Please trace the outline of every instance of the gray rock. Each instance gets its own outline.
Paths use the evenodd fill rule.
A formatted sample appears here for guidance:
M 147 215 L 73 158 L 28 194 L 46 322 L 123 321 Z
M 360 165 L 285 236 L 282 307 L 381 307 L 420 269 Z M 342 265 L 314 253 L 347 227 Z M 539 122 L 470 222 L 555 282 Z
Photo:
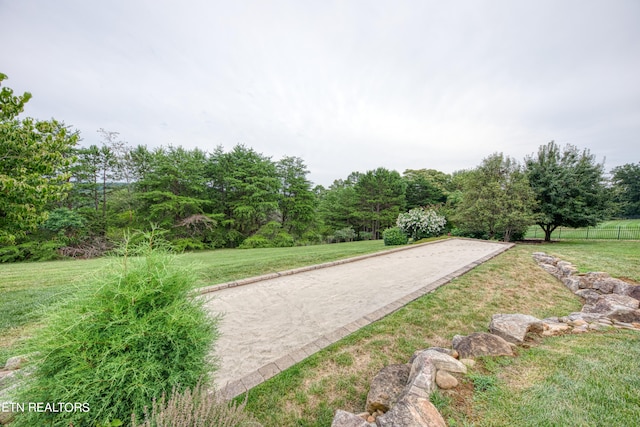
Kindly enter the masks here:
M 544 254 L 546 253 L 541 253 L 541 255 L 533 255 L 534 259 L 540 264 L 546 264 L 554 266 L 558 261 L 558 259 L 554 257 Z
M 437 370 L 431 359 L 418 356 L 412 364 L 407 385 L 403 392 L 403 396 L 407 394 L 415 395 L 420 397 L 424 397 L 428 399 L 431 394 L 436 388 L 435 378 Z
M 436 383 L 439 388 L 447 390 L 457 387 L 459 381 L 455 377 L 448 372 L 443 370 L 438 370 L 436 376 Z
M 583 311 L 585 312 L 575 312 L 568 315 L 566 322 L 574 321 L 579 319 L 583 320 L 588 323 L 595 322 L 606 316 L 598 313 L 594 313 Z M 584 306 L 583 309 L 584 311 Z
M 609 277 L 607 278 L 598 279 L 593 281 L 593 287 L 601 293 L 604 294 L 609 294 L 613 293 L 626 295 L 626 293 L 620 291 L 620 290 L 624 291 L 629 285 L 625 282 L 619 279 Z M 618 292 L 614 291 L 618 288 Z
M 628 291 L 627 295 L 635 299 L 640 300 L 640 285 L 633 286 L 632 284 L 632 288 Z
M 601 296 L 602 295 L 592 289 L 581 289 L 577 291 L 576 290 L 575 294 L 581 297 L 585 300 L 585 304 L 591 305 L 595 305 L 597 303 Z
M 388 412 L 383 415 L 376 418 L 376 425 L 379 427 L 446 427 L 446 423 L 438 411 L 429 400 L 429 398 L 407 395 L 400 401 Z
M 19 355 L 21 356 L 15 356 L 10 358 L 6 361 L 4 369 L 7 370 L 16 370 L 22 368 L 25 362 L 27 362 L 27 356 L 23 355 Z
M 558 268 L 551 264 L 544 263 L 540 263 L 539 266 L 549 273 L 557 277 L 561 277 L 560 271 Z
M 512 348 L 507 341 L 500 337 L 489 333 L 473 333 L 461 339 L 454 348 L 458 351 L 460 358 L 471 358 L 481 356 L 513 356 L 514 354 Z
M 414 362 L 420 358 L 431 361 L 433 363 L 437 370 L 444 370 L 449 372 L 466 373 L 467 369 L 465 365 L 460 362 L 460 361 L 449 355 L 432 349 L 428 349 L 422 351 L 416 355 Z
M 542 331 L 541 321 L 533 316 L 521 314 L 494 314 L 489 326 L 490 333 L 501 337 L 507 341 L 516 344 L 520 344 L 524 342 L 526 335 L 529 331 L 541 333 Z
M 626 295 L 608 294 L 606 295 L 601 295 L 598 301 L 593 305 L 585 305 L 583 308 L 583 312 L 588 313 L 595 313 L 600 314 L 605 317 L 610 317 L 610 315 L 620 310 L 630 309 L 632 310 L 639 309 L 640 301 Z
M 429 347 L 427 350 L 437 351 L 438 352 L 446 354 L 454 358 L 458 357 L 457 351 L 450 349 L 439 347 Z M 424 349 L 422 350 L 416 350 L 411 357 L 408 363 L 410 364 L 414 361 L 418 354 L 426 350 Z
M 582 274 L 578 275 L 581 281 L 580 288 L 585 289 L 596 289 L 596 282 L 602 281 L 602 280 L 611 278 L 609 274 L 604 272 L 588 272 L 590 273 Z
M 570 276 L 572 277 L 563 277 L 562 280 L 563 284 L 574 293 L 580 289 L 580 284 L 581 282 L 579 278 Z
M 463 335 L 455 335 L 452 339 L 452 347 L 455 349 L 457 345 L 464 337 Z
M 569 332 L 572 328 L 568 324 L 559 322 L 547 321 L 546 320 L 542 322 L 543 328 L 542 336 L 554 336 L 563 334 Z
M 374 378 L 371 383 L 365 406 L 366 411 L 372 413 L 378 410 L 385 412 L 389 410 L 399 397 L 407 384 L 411 368 L 410 364 L 399 364 L 383 367 Z
M 331 427 L 366 427 L 375 426 L 375 424 L 370 423 L 358 416 L 352 413 L 347 412 L 342 410 L 337 410 L 332 422 Z
M 4 389 L 5 388 L 14 383 L 16 378 L 16 373 L 15 369 L 10 371 L 0 371 L 0 387 Z
M 631 284 L 618 279 L 616 279 L 617 281 L 612 292 L 612 293 L 621 295 L 625 295 L 629 296 L 635 286 Z
M 607 316 L 611 321 L 627 323 L 640 323 L 640 310 L 623 309 L 621 308 L 611 313 Z

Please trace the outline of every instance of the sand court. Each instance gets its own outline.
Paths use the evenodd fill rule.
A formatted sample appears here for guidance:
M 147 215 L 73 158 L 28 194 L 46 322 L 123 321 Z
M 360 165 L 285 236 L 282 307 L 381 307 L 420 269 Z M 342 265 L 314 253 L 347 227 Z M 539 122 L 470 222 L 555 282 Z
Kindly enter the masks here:
M 243 286 L 231 287 L 202 295 L 207 299 L 206 309 L 213 313 L 223 313 L 220 329 L 221 334 L 214 351 L 220 362 L 220 368 L 215 376 L 215 383 L 229 398 L 240 394 L 317 351 L 362 327 L 400 308 L 409 302 L 433 290 L 512 246 L 508 244 L 464 239 L 449 239 L 426 244 L 404 247 L 400 250 L 364 257 L 337 265 L 259 281 Z

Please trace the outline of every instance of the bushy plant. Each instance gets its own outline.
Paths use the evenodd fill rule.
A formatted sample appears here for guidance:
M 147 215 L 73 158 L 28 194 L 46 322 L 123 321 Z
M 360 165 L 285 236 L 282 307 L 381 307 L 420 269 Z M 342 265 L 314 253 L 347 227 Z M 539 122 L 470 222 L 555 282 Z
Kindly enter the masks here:
M 140 425 L 136 421 L 133 416 L 131 427 L 206 427 L 210 426 L 223 427 L 258 427 L 262 426 L 251 415 L 244 411 L 246 401 L 240 404 L 225 401 L 214 392 L 210 392 L 199 382 L 192 391 L 188 389 L 181 393 L 174 390 L 168 400 L 163 396 L 158 400 L 154 400 L 150 411 L 145 411 L 145 420 Z
M 29 412 L 19 415 L 15 421 L 15 427 L 42 425 L 54 426 L 87 425 L 92 426 L 105 421 L 128 420 L 132 413 L 142 415 L 144 407 L 150 402 L 175 388 L 180 391 L 193 386 L 210 372 L 211 364 L 205 359 L 217 334 L 216 320 L 208 316 L 202 308 L 202 300 L 191 298 L 190 291 L 195 287 L 196 279 L 192 268 L 178 266 L 162 241 L 151 232 L 141 246 L 127 246 L 109 268 L 93 279 L 92 286 L 84 287 L 85 291 L 51 312 L 30 345 L 40 356 L 34 361 L 35 369 L 30 379 L 18 392 L 16 401 L 86 403 L 91 410 L 56 413 L 52 412 Z
M 5 263 L 27 261 L 48 261 L 62 258 L 58 251 L 63 245 L 62 243 L 51 241 L 45 241 L 41 242 L 37 241 L 30 241 L 18 245 L 6 246 L 0 248 L 0 262 Z
M 338 230 L 335 231 L 333 237 L 335 242 L 342 242 L 353 241 L 356 237 L 357 235 L 355 231 L 352 227 L 347 227 L 342 229 Z
M 265 237 L 261 236 L 254 235 L 244 240 L 239 247 L 241 249 L 267 248 L 272 247 L 272 243 L 267 239 Z
M 294 238 L 282 228 L 282 225 L 278 222 L 272 221 L 262 226 L 253 236 L 252 236 L 244 240 L 242 244 L 238 247 L 243 249 L 254 248 L 283 247 L 290 247 L 294 246 Z
M 399 245 L 403 245 L 408 243 L 408 237 L 403 230 L 398 227 L 394 227 L 392 228 L 388 228 L 383 231 L 383 238 L 385 246 Z
M 444 230 L 446 224 L 446 220 L 444 216 L 440 215 L 433 209 L 415 208 L 408 212 L 399 214 L 396 223 L 396 225 L 415 240 L 424 237 L 436 236 Z
M 195 238 L 181 238 L 170 241 L 172 246 L 177 252 L 191 251 L 202 250 L 206 249 L 206 245 L 201 241 Z

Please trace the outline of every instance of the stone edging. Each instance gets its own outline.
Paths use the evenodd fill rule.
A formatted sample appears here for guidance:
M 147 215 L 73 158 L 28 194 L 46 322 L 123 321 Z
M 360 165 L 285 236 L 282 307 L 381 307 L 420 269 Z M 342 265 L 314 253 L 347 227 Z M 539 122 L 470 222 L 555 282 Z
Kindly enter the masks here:
M 443 277 L 352 322 L 329 333 L 323 335 L 314 341 L 272 362 L 265 365 L 240 379 L 227 384 L 219 390 L 220 394 L 226 399 L 231 399 L 246 392 L 315 353 L 366 326 L 396 311 L 411 302 L 434 290 L 511 248 L 516 245 L 512 243 L 492 242 L 493 243 L 500 243 L 504 246 L 497 249 L 491 253 Z M 200 289 L 201 294 L 217 291 L 229 287 L 242 286 L 260 281 L 347 263 L 431 244 L 447 241 L 446 239 L 384 251 L 313 266 L 304 267 L 280 273 L 275 273 Z M 479 241 L 475 239 L 455 238 L 461 240 Z

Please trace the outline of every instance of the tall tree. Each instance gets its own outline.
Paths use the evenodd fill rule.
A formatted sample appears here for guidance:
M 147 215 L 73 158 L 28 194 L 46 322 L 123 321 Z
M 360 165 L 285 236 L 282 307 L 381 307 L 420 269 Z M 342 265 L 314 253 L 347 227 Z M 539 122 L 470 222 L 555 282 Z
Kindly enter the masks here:
M 291 157 L 287 156 L 276 163 L 276 168 L 278 176 L 280 180 L 280 195 L 278 202 L 282 225 L 285 230 L 297 237 L 301 236 L 315 220 L 316 206 L 316 197 L 311 188 L 311 183 L 307 178 L 308 171 L 302 159 L 298 157 Z
M 242 145 L 237 145 L 229 152 L 225 152 L 219 146 L 209 158 L 207 169 L 208 186 L 215 211 L 224 214 L 223 224 L 226 228 L 227 234 L 227 245 L 232 246 L 237 246 L 247 237 L 254 233 L 277 213 L 280 182 L 275 165 L 270 158 Z
M 187 150 L 181 147 L 171 146 L 167 148 L 161 147 L 153 151 L 149 158 L 141 148 L 134 150 L 136 160 L 148 161 L 148 164 L 137 164 L 143 168 L 138 186 L 145 190 L 138 193 L 137 197 L 140 202 L 139 212 L 148 220 L 164 227 L 172 227 L 179 221 L 191 216 L 203 214 L 211 202 L 207 199 L 205 170 L 207 163 L 207 155 L 199 149 Z
M 530 184 L 535 193 L 538 204 L 536 211 L 539 215 L 537 223 L 545 232 L 545 241 L 550 241 L 552 232 L 559 226 L 577 227 L 594 226 L 600 221 L 606 218 L 611 206 L 605 184 L 604 173 L 604 164 L 598 163 L 588 149 L 580 151 L 577 147 L 568 144 L 562 149 L 552 140 L 547 144 L 539 147 L 538 153 L 527 157 L 525 161 Z
M 535 222 L 533 211 L 535 204 L 535 197 L 521 166 L 513 159 L 500 153 L 496 153 L 484 159 L 480 166 L 465 176 L 462 199 L 457 205 L 455 218 L 458 226 L 469 231 L 486 233 L 490 239 L 500 235 L 504 241 L 509 241 L 514 233 L 525 231 L 527 227 Z
M 447 187 L 452 179 L 449 175 L 439 171 L 431 169 L 422 169 L 416 170 L 408 169 L 403 173 L 403 177 L 406 182 L 406 208 L 409 209 L 445 203 L 448 195 Z
M 636 164 L 631 163 L 616 167 L 612 171 L 612 179 L 614 194 L 619 206 L 618 210 L 620 214 L 626 217 L 640 217 L 640 162 Z
M 374 239 L 380 238 L 380 233 L 382 229 L 393 226 L 399 213 L 405 209 L 405 195 L 406 183 L 397 171 L 390 171 L 381 167 L 374 170 L 368 171 L 360 176 L 355 186 L 356 195 L 359 206 L 359 213 L 364 229 L 371 232 Z
M 47 218 L 47 204 L 64 199 L 71 185 L 67 183 L 70 175 L 66 172 L 73 160 L 69 155 L 79 136 L 62 123 L 55 120 L 43 121 L 27 118 L 21 120 L 17 118 L 31 97 L 30 93 L 25 93 L 21 96 L 15 96 L 10 88 L 0 87 L 0 243 L 11 243 L 33 230 Z M 0 83 L 8 77 L 0 73 Z
M 327 189 L 319 192 L 318 196 L 319 200 L 318 211 L 318 216 L 326 229 L 325 232 L 333 232 L 338 230 L 351 228 L 355 230 L 359 226 L 358 213 L 358 203 L 355 188 L 355 183 L 357 180 L 357 174 L 352 174 L 345 180 L 339 179 L 334 181 Z

